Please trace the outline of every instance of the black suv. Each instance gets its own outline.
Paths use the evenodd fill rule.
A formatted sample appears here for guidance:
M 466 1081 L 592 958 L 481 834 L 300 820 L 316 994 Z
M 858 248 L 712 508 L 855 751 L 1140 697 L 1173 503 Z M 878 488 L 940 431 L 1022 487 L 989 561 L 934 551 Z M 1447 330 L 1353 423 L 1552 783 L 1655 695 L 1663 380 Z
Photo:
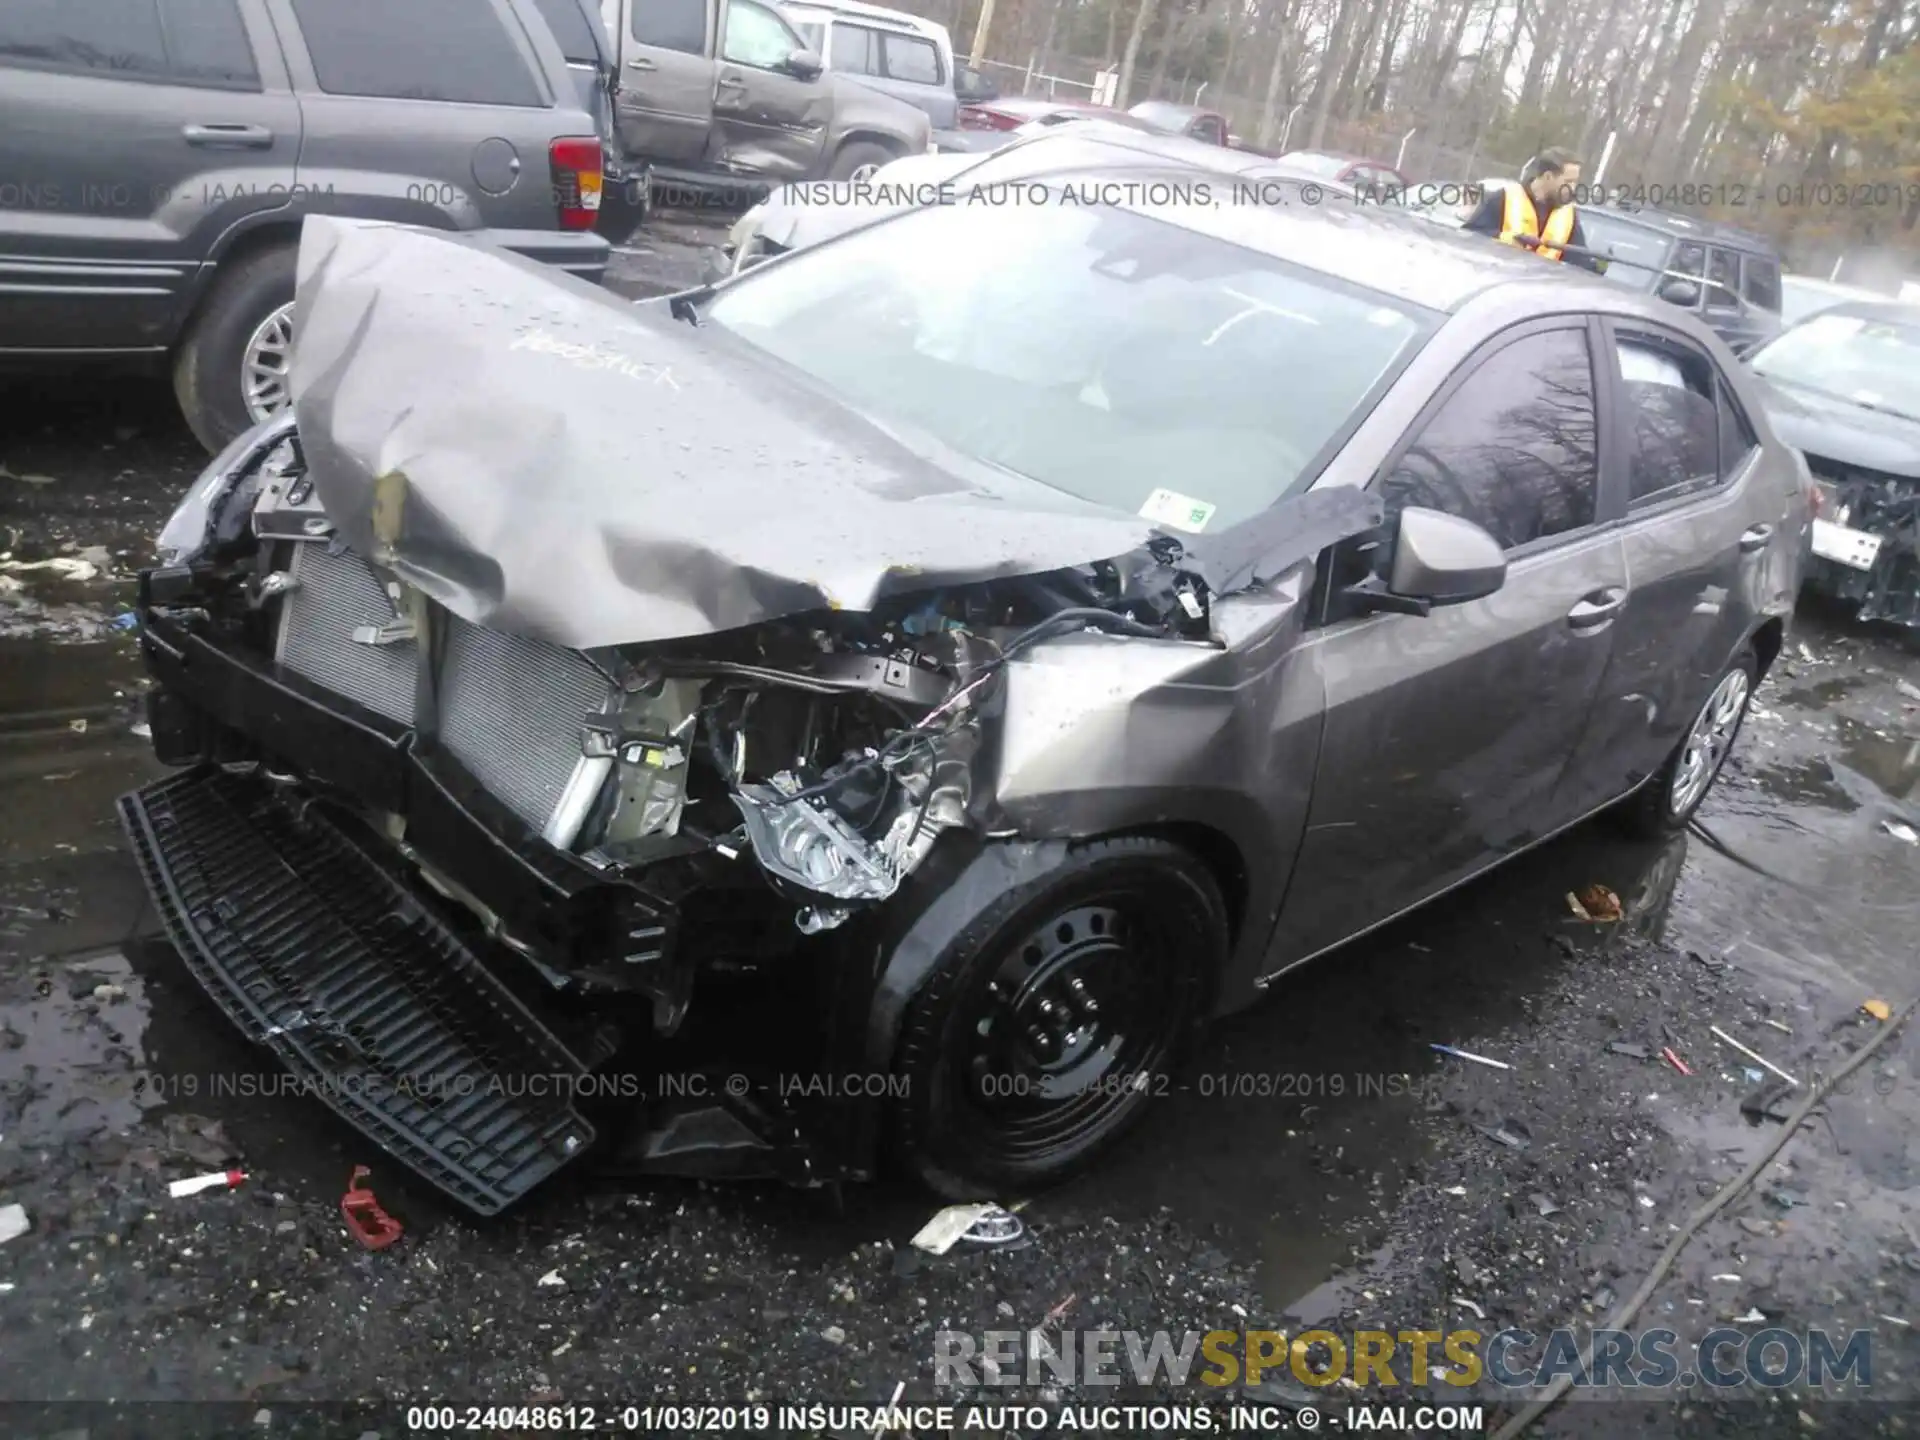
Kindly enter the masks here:
M 1740 355 L 1778 333 L 1781 327 L 1781 256 L 1765 237 L 1711 221 L 1657 210 L 1609 206 L 1581 206 L 1578 212 L 1583 235 L 1588 247 L 1610 257 L 1605 273 L 1609 279 L 1666 300 L 1699 316 Z
M 180 403 L 197 437 L 212 450 L 286 403 L 296 246 L 305 215 L 320 214 L 382 219 L 471 233 L 598 283 L 611 247 L 594 229 L 602 189 L 612 75 L 592 0 L 2 0 L 0 21 L 0 357 L 147 356 L 170 363 Z

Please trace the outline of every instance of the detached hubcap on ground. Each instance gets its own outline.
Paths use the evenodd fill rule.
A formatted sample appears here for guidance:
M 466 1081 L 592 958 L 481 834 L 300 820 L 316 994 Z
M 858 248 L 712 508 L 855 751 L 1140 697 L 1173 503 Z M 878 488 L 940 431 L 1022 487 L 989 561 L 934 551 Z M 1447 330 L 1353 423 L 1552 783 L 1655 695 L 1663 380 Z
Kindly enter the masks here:
M 1749 695 L 1750 682 L 1744 669 L 1735 668 L 1721 680 L 1699 714 L 1689 734 L 1671 785 L 1670 806 L 1673 815 L 1682 815 L 1699 802 L 1721 766 L 1732 743 Z
M 256 423 L 285 408 L 290 401 L 288 366 L 293 336 L 292 318 L 294 306 L 289 302 L 270 313 L 253 332 L 243 352 L 243 391 L 249 418 Z
M 967 1108 L 1008 1158 L 1036 1159 L 1100 1131 L 1154 1089 L 1154 1070 L 1168 1064 L 1182 1009 L 1169 962 L 1180 953 L 1177 938 L 1161 934 L 1139 901 L 1103 898 L 1058 911 L 1003 953 L 976 1005 L 965 1063 Z

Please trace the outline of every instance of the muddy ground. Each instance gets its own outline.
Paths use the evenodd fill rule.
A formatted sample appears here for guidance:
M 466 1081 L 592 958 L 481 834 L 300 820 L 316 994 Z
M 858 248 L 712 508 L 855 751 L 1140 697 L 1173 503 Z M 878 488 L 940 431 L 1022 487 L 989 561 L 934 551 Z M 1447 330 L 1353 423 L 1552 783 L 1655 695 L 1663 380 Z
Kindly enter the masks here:
M 311 1401 L 486 1404 L 835 1403 L 932 1399 L 935 1331 L 1065 1329 L 1548 1329 L 1596 1324 L 1635 1289 L 1686 1218 L 1779 1133 L 1778 1121 L 1743 1119 L 1751 1068 L 1709 1030 L 1715 1025 L 1805 1083 L 1830 1072 L 1877 1027 L 1860 1006 L 1919 990 L 1920 848 L 1896 830 L 1920 826 L 1920 653 L 1907 638 L 1817 614 L 1803 617 L 1703 818 L 1727 847 L 1802 889 L 1760 875 L 1690 835 L 1662 847 L 1626 842 L 1596 822 L 1274 988 L 1263 1006 L 1219 1026 L 1182 1090 L 1169 1096 L 1124 1153 L 1075 1186 L 1028 1203 L 1029 1245 L 920 1261 L 905 1243 L 932 1207 L 892 1184 L 835 1193 L 570 1178 L 505 1220 L 479 1225 L 451 1213 L 311 1099 L 237 1094 L 231 1077 L 271 1076 L 272 1062 L 239 1042 L 161 940 L 111 813 L 115 795 L 158 774 L 138 733 L 131 637 L 116 625 L 150 537 L 203 461 L 158 380 L 116 375 L 0 380 L 0 614 L 0 1204 L 23 1205 L 32 1228 L 0 1245 L 0 1401 L 228 1401 L 237 1431 L 285 1433 Z M 1807 1121 L 1754 1189 L 1706 1224 L 1637 1319 L 1691 1341 L 1718 1325 L 1871 1334 L 1871 1384 L 1571 1400 L 1540 1422 L 1539 1435 L 1911 1435 L 1920 1409 L 1920 1040 L 1904 1028 Z M 675 220 L 627 241 L 615 282 L 633 294 L 693 281 L 712 233 Z M 379 1254 L 354 1245 L 336 1207 L 357 1163 L 407 1234 Z M 235 1163 L 249 1173 L 240 1189 L 170 1200 L 165 1181 Z M 1621 897 L 1621 922 L 1578 922 L 1566 893 L 1598 882 Z M 991 1399 L 1114 1401 L 1135 1392 L 1059 1385 L 988 1391 Z M 1282 1380 L 1263 1394 L 1336 1412 L 1354 1392 Z M 32 1435 L 103 1420 L 13 1408 L 6 1429 Z M 1504 1071 L 1435 1053 L 1436 1041 L 1510 1064 Z M 141 1434 L 190 1412 L 136 1411 Z M 1470 1397 L 1519 1408 L 1486 1379 Z M 1192 1385 L 1159 1388 L 1159 1399 L 1193 1403 Z

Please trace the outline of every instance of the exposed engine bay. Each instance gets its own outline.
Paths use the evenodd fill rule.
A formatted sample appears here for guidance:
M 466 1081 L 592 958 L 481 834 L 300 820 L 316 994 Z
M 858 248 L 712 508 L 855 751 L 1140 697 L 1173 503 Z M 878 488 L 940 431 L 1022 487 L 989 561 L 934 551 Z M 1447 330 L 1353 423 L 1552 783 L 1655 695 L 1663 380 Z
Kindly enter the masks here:
M 544 840 L 611 880 L 631 879 L 671 903 L 713 885 L 738 896 L 743 865 L 753 865 L 795 937 L 826 932 L 894 894 L 947 830 L 997 826 L 989 774 L 1002 668 L 1034 644 L 1082 630 L 1211 645 L 1206 584 L 1179 566 L 1180 547 L 1170 539 L 1119 560 L 909 597 L 866 613 L 813 613 L 686 639 L 579 651 L 479 630 L 343 545 L 316 498 L 298 434 L 289 423 L 274 444 L 199 510 L 186 506 L 160 545 L 172 579 L 216 627 L 273 652 L 282 666 L 414 730 L 416 748 L 446 750 Z M 353 807 L 398 845 L 433 891 L 470 912 L 489 935 L 536 963 L 550 978 L 594 991 L 635 990 L 655 996 L 657 1027 L 671 1034 L 687 1011 L 694 974 L 641 926 L 619 940 L 618 922 L 586 924 L 545 945 L 410 844 L 404 817 L 361 799 Z

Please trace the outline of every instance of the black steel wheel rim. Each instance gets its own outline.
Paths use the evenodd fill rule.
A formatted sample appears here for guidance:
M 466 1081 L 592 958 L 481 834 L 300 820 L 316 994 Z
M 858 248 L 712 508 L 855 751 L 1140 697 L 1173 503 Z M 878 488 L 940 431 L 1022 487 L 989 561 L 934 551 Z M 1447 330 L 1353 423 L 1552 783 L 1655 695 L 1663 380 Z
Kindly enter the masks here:
M 1004 1160 L 1036 1162 L 1094 1139 L 1157 1090 L 1174 1053 L 1189 1003 L 1181 968 L 1180 908 L 1160 886 L 1135 894 L 1116 886 L 1060 904 L 995 948 L 963 1012 L 958 1079 L 964 1121 L 982 1144 Z M 1158 906 L 1143 897 L 1158 891 Z

